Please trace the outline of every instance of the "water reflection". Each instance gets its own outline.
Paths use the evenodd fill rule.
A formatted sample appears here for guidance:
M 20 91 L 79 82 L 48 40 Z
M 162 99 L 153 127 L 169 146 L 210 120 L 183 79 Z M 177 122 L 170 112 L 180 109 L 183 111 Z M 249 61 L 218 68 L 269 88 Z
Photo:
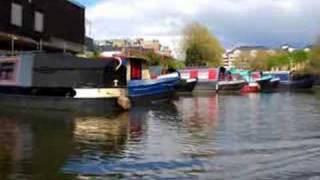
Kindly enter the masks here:
M 201 130 L 206 129 L 211 130 L 214 128 L 218 126 L 218 120 L 219 116 L 218 112 L 219 108 L 218 100 L 218 96 L 213 95 L 213 96 L 208 97 L 194 96 L 196 97 L 192 96 L 181 97 L 179 101 L 175 102 L 178 109 L 180 115 L 184 123 L 189 129 L 190 130 L 197 130 L 195 129 Z
M 0 130 L 0 167 L 1 179 L 60 179 L 63 175 L 59 173 L 61 167 L 64 163 L 72 148 L 72 136 L 70 133 L 74 126 L 68 121 L 68 117 L 66 114 L 56 113 L 52 113 L 53 116 L 48 117 L 46 112 L 36 111 L 38 112 L 25 111 L 17 109 L 7 109 L 1 108 L 0 117 L 0 121 L 1 125 Z
M 171 103 L 157 104 L 151 106 L 134 108 L 130 112 L 106 114 L 102 113 L 76 114 L 68 112 L 9 109 L 0 108 L 0 179 L 51 179 L 55 180 L 66 179 L 269 179 L 304 179 L 316 177 L 320 174 L 318 166 L 320 153 L 320 103 L 317 94 L 301 93 L 258 94 L 236 95 L 184 96 Z
M 77 147 L 80 151 L 84 150 L 85 153 L 87 149 L 93 149 L 97 150 L 100 148 L 103 153 L 108 154 L 113 154 L 120 153 L 123 148 L 123 144 L 125 144 L 127 140 L 128 130 L 128 113 L 124 113 L 116 117 L 109 118 L 105 117 L 79 117 L 75 119 L 74 140 L 79 147 Z

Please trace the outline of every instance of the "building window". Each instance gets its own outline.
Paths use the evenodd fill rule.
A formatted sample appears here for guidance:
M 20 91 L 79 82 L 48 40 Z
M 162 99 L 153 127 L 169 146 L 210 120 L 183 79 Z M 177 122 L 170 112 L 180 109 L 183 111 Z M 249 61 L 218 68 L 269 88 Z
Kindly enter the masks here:
M 8 80 L 6 81 L 14 80 L 14 73 L 15 63 L 11 62 L 4 62 L 0 63 L 0 81 L 3 80 Z
M 21 5 L 14 3 L 12 3 L 11 10 L 11 24 L 16 26 L 20 26 L 20 27 L 22 26 L 23 16 L 23 7 Z
M 44 30 L 44 17 L 43 13 L 42 13 L 38 11 L 36 11 L 34 17 L 34 30 L 38 32 L 43 32 Z

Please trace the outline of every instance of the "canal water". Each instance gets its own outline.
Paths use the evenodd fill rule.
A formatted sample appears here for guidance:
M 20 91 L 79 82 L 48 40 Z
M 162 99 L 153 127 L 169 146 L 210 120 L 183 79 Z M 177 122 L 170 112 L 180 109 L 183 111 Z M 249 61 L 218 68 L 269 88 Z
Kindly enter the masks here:
M 50 180 L 77 179 L 81 180 L 100 179 L 271 179 L 320 179 L 320 91 L 316 90 L 312 92 L 234 95 L 207 95 L 183 96 L 170 103 L 155 104 L 151 106 L 135 108 L 131 112 L 106 114 L 75 114 L 70 112 L 43 110 L 26 110 L 15 108 L 0 108 L 0 180 L 21 179 Z

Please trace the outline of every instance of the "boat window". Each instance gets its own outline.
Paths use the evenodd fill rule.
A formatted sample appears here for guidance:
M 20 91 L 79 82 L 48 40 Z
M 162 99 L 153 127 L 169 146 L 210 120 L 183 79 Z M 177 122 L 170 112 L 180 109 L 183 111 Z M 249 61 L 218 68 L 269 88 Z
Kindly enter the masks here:
M 15 63 L 11 62 L 3 62 L 1 63 L 0 64 L 0 80 L 14 80 L 14 71 Z

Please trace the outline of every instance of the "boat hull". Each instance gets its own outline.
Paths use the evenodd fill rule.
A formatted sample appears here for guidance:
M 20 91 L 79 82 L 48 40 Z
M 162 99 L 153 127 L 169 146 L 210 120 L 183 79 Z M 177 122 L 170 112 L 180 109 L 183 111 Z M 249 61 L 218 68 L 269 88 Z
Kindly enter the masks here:
M 181 80 L 177 88 L 177 91 L 182 93 L 186 93 L 191 92 L 195 89 L 196 86 L 198 81 L 196 80 L 198 79 L 193 79 L 195 80 Z
M 283 90 L 296 90 L 311 89 L 313 87 L 314 83 L 314 78 L 310 77 L 309 78 L 305 78 L 300 80 L 294 80 L 284 81 L 280 81 L 280 89 Z
M 256 93 L 261 91 L 260 87 L 258 83 L 249 83 L 249 84 L 244 86 L 241 90 L 242 93 Z
M 119 110 L 121 109 L 118 103 L 118 98 L 125 94 L 125 90 L 122 88 L 87 88 L 82 89 L 62 88 L 48 88 L 30 87 L 8 86 L 0 86 L 0 104 L 4 106 L 17 107 L 29 108 L 36 109 L 48 109 L 68 111 L 93 111 L 97 110 L 108 111 Z M 81 91 L 90 92 L 89 94 L 85 94 Z M 91 96 L 84 96 L 89 95 Z
M 122 109 L 117 103 L 117 97 L 111 98 L 70 98 L 64 97 L 42 96 L 21 95 L 5 94 L 0 94 L 0 105 L 6 107 L 20 108 L 37 109 L 50 110 L 67 111 L 82 112 L 80 113 L 89 112 L 87 113 L 94 112 L 109 112 L 113 111 L 122 110 Z
M 194 92 L 215 92 L 217 83 L 217 81 L 198 81 L 194 89 Z
M 228 91 L 233 92 L 240 92 L 243 87 L 247 84 L 245 81 L 220 81 L 219 83 L 218 81 L 217 88 L 217 92 L 230 92 Z
M 272 92 L 277 90 L 279 86 L 280 82 L 280 81 L 281 80 L 277 79 L 271 78 L 273 79 L 269 79 L 257 80 L 256 81 L 259 85 L 261 89 L 262 92 Z
M 287 71 L 284 71 L 280 72 L 266 72 L 266 74 L 268 74 L 272 75 L 272 76 L 280 79 L 279 90 L 283 91 L 306 90 L 307 90 L 312 88 L 314 84 L 315 80 L 315 79 L 313 76 L 309 75 L 303 75 L 297 74 Z
M 178 78 L 173 78 L 150 80 L 138 80 L 130 81 L 128 84 L 128 91 L 131 102 L 135 105 L 139 104 L 143 104 L 151 102 L 151 103 L 162 100 L 167 100 L 172 98 L 180 81 L 180 78 L 176 77 Z

